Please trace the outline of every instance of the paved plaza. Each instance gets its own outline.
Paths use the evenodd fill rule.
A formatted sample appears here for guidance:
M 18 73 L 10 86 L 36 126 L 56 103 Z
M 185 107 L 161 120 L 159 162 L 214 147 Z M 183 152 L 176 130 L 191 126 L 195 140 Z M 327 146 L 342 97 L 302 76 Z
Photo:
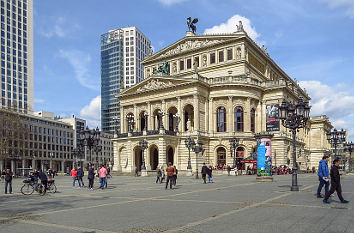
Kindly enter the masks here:
M 14 180 L 15 195 L 3 194 L 4 182 L 0 183 L 2 194 L 0 194 L 0 232 L 13 233 L 21 232 L 32 233 L 64 232 L 109 233 L 116 232 L 125 233 L 142 232 L 146 233 L 155 232 L 177 233 L 188 232 L 192 233 L 201 232 L 205 233 L 226 232 L 279 232 L 283 233 L 298 232 L 339 232 L 354 232 L 354 213 L 353 209 L 354 201 L 354 175 L 342 176 L 343 194 L 345 198 L 351 202 L 347 204 L 341 204 L 335 194 L 330 205 L 323 204 L 321 199 L 315 198 L 315 191 L 317 187 L 317 174 L 299 174 L 300 192 L 290 192 L 291 175 L 276 176 L 273 183 L 257 183 L 254 176 L 214 176 L 215 183 L 205 184 L 190 177 L 179 177 L 176 188 L 172 190 L 165 190 L 164 184 L 155 184 L 155 177 L 140 177 L 116 176 L 109 180 L 109 189 L 101 190 L 97 189 L 92 191 L 71 187 L 71 177 L 57 177 L 56 182 L 58 189 L 58 193 L 41 196 L 34 194 L 26 197 L 19 192 L 23 179 Z M 96 180 L 95 186 L 99 185 Z

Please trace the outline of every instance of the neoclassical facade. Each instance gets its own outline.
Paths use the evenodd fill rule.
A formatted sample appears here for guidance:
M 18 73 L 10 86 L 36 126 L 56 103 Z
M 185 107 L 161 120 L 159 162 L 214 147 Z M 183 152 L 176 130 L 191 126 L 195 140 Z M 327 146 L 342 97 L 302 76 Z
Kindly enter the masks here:
M 248 157 L 256 152 L 256 143 L 255 134 L 269 131 L 273 134 L 272 143 L 273 164 L 278 165 L 292 164 L 291 151 L 291 133 L 281 125 L 277 117 L 277 107 L 283 99 L 296 103 L 299 98 L 309 101 L 311 97 L 272 60 L 264 48 L 261 48 L 241 28 L 236 33 L 216 35 L 197 35 L 188 31 L 185 37 L 162 50 L 146 58 L 143 62 L 145 80 L 116 95 L 120 99 L 121 117 L 120 133 L 114 137 L 114 171 L 131 172 L 141 166 L 143 158 L 148 171 L 154 170 L 159 166 L 165 166 L 170 161 L 181 171 L 187 171 L 189 152 L 184 140 L 190 136 L 196 141 L 201 139 L 204 143 L 202 152 L 197 156 L 191 150 L 191 162 L 193 171 L 204 162 L 211 165 L 225 164 L 232 165 L 234 160 L 231 156 L 229 138 L 236 137 L 240 140 L 236 152 L 238 159 Z M 309 122 L 308 127 L 299 131 L 297 139 L 298 162 L 301 169 L 312 166 L 311 159 L 316 160 L 313 164 L 319 163 L 320 153 L 312 155 L 311 125 Z M 319 144 L 321 153 L 329 149 L 324 133 L 330 129 L 331 124 L 322 122 L 324 126 Z M 148 147 L 143 154 L 138 142 L 143 139 L 147 140 Z

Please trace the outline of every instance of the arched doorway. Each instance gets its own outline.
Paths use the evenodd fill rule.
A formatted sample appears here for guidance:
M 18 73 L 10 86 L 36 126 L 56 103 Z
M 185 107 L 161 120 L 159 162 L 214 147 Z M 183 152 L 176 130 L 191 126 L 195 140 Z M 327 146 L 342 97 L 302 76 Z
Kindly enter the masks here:
M 167 149 L 167 163 L 171 162 L 172 166 L 174 163 L 174 151 L 172 147 L 170 145 Z
M 194 125 L 194 109 L 192 105 L 189 104 L 185 106 L 183 114 L 184 123 L 183 128 L 184 131 L 193 131 Z
M 159 161 L 158 160 L 159 155 L 158 152 L 158 148 L 155 146 L 151 146 L 150 149 L 150 165 L 152 170 L 156 170 Z
M 222 166 L 226 165 L 226 149 L 222 147 L 219 147 L 217 150 L 217 165 L 218 167 L 222 167 Z
M 145 126 L 147 131 L 147 112 L 143 111 L 144 112 L 141 112 L 139 116 L 140 124 L 140 131 L 143 131 L 145 128 Z
M 161 118 L 160 111 L 161 111 L 160 109 L 156 109 L 153 113 L 153 129 L 155 130 L 159 130 L 161 126 Z
M 239 170 L 244 169 L 244 164 L 241 163 L 242 159 L 243 161 L 244 155 L 244 148 L 242 147 L 238 147 L 236 150 L 236 163 Z
M 140 170 L 141 170 L 142 162 L 142 149 L 141 151 L 140 147 L 136 147 L 135 150 L 135 167 L 139 168 L 137 169 Z

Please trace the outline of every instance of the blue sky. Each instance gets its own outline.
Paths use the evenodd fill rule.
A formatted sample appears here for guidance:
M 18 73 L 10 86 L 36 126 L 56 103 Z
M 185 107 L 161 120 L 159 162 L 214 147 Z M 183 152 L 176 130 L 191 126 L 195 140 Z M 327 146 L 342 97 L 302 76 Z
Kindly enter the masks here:
M 259 44 L 265 44 L 271 57 L 293 78 L 297 80 L 311 94 L 312 115 L 328 114 L 335 127 L 349 129 L 351 140 L 354 140 L 354 42 L 354 0 L 244 0 L 134 0 L 125 1 L 111 0 L 34 0 L 34 8 L 35 110 L 53 111 L 58 115 L 68 116 L 74 114 L 87 119 L 91 127 L 99 126 L 100 78 L 100 49 L 99 45 L 100 35 L 109 30 L 129 26 L 136 26 L 150 39 L 156 51 L 182 38 L 187 30 L 186 21 L 187 16 L 198 17 L 197 33 L 216 30 L 215 26 L 225 24 L 221 28 L 225 31 L 236 31 L 235 20 L 242 17 L 247 23 L 247 30 Z

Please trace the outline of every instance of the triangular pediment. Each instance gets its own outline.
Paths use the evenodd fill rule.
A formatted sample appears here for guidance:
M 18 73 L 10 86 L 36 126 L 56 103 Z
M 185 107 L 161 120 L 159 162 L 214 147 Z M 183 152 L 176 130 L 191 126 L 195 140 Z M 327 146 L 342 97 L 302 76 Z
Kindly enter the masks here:
M 230 34 L 202 35 L 197 35 L 187 36 L 174 43 L 169 46 L 150 56 L 145 59 L 142 63 L 145 64 L 160 60 L 163 60 L 169 57 L 177 55 L 184 53 L 192 52 L 201 49 L 206 48 L 237 39 L 247 35 L 244 33 L 234 33 Z
M 116 96 L 118 97 L 118 98 L 131 95 L 149 92 L 154 92 L 158 90 L 170 88 L 179 86 L 180 85 L 187 84 L 192 82 L 195 80 L 191 80 L 179 78 L 163 75 L 154 75 L 149 77 L 141 82 L 131 87 L 126 89 Z

